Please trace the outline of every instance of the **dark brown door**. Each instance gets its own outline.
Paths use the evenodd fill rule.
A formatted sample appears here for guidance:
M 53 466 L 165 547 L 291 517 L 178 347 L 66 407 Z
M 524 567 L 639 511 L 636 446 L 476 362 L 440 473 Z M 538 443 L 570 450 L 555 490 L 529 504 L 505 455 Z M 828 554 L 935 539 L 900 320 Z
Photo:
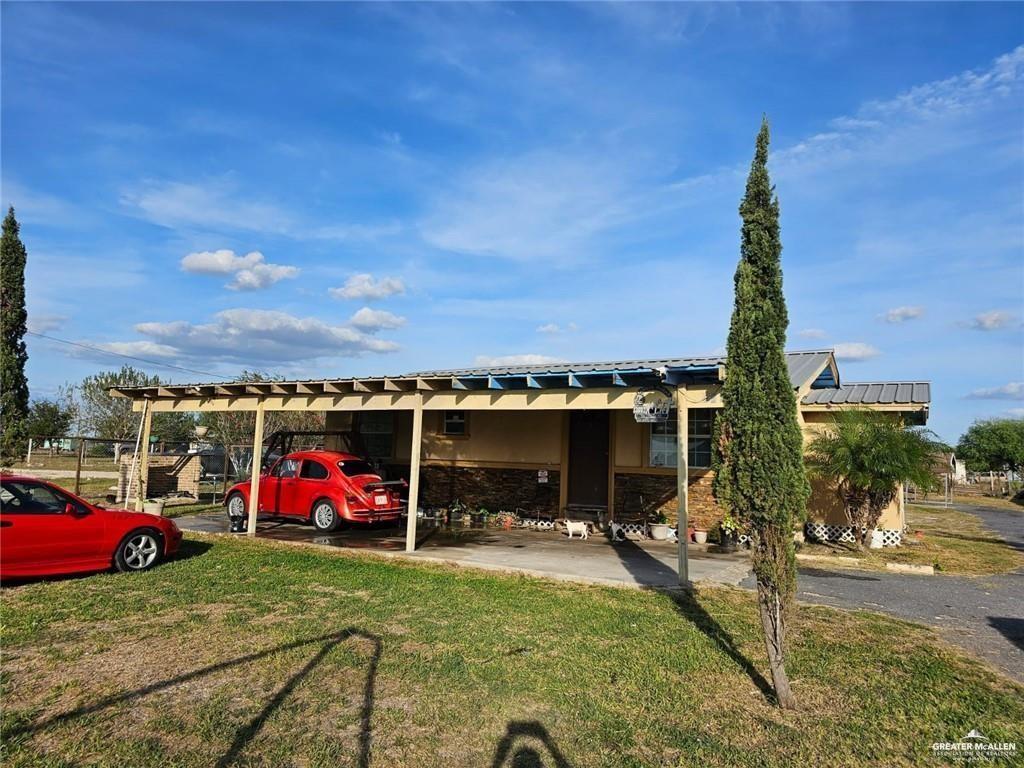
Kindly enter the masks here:
M 609 423 L 609 411 L 605 410 L 570 411 L 568 504 L 591 507 L 607 507 L 608 501 Z

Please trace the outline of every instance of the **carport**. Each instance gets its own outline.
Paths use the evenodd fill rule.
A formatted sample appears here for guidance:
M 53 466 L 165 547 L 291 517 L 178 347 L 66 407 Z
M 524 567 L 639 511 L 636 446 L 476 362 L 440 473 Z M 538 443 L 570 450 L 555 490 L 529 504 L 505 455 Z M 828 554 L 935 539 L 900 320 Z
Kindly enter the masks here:
M 688 408 L 696 402 L 705 408 L 720 406 L 719 392 L 724 360 L 691 358 L 668 360 L 558 366 L 443 371 L 399 376 L 269 382 L 242 382 L 114 388 L 111 394 L 132 399 L 134 410 L 142 414 L 141 443 L 147 445 L 154 412 L 252 411 L 255 415 L 253 468 L 260 468 L 264 431 L 264 414 L 268 411 L 322 411 L 328 413 L 392 412 L 410 414 L 408 511 L 405 544 L 406 552 L 416 551 L 424 419 L 440 412 L 481 413 L 542 412 L 563 412 L 562 451 L 557 467 L 565 478 L 570 470 L 568 423 L 572 413 L 599 414 L 603 412 L 654 413 L 663 422 L 673 412 L 678 467 L 660 473 L 676 475 L 674 491 L 678 498 L 678 571 L 681 582 L 688 582 L 686 537 L 688 488 L 686 463 Z M 259 498 L 259 472 L 253 469 L 248 514 L 248 533 L 255 536 Z M 615 471 L 610 465 L 606 481 L 607 519 L 614 519 Z M 569 504 L 567 481 L 561 481 L 558 490 L 558 510 L 561 515 Z M 140 454 L 139 471 L 143 484 L 148 474 L 146 452 Z M 145 498 L 145 485 L 137 497 Z

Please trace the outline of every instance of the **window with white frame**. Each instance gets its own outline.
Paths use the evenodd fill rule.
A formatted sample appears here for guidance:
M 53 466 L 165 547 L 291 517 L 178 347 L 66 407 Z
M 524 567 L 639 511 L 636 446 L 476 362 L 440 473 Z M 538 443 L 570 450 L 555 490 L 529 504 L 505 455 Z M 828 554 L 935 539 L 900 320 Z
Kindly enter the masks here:
M 693 468 L 707 468 L 711 466 L 711 452 L 715 413 L 715 409 L 690 409 L 688 413 L 688 465 Z M 673 409 L 667 421 L 651 424 L 649 459 L 649 467 L 677 467 L 677 420 L 676 413 Z
M 443 412 L 443 418 L 442 431 L 445 436 L 464 436 L 468 434 L 466 412 L 462 410 L 448 410 Z

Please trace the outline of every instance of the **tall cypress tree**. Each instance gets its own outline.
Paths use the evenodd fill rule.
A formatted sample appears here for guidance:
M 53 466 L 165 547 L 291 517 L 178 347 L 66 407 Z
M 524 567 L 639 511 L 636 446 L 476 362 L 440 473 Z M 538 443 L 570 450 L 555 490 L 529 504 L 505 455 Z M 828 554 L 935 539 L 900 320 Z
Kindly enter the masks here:
M 24 273 L 27 259 L 26 250 L 19 236 L 19 226 L 12 206 L 3 222 L 0 243 L 0 458 L 6 461 L 20 458 L 25 450 L 27 420 L 29 411 L 29 393 L 25 370 L 28 357 L 24 339 L 27 328 Z
M 766 117 L 762 122 L 740 212 L 742 220 L 741 254 L 735 277 L 735 300 L 727 345 L 727 369 L 722 395 L 724 404 L 716 426 L 714 492 L 717 500 L 748 527 L 754 538 L 753 569 L 756 576 L 759 608 L 776 695 L 781 708 L 796 707 L 785 670 L 785 628 L 795 589 L 795 561 L 792 530 L 794 519 L 802 519 L 810 492 L 803 465 L 802 436 L 798 420 L 795 393 L 788 374 L 784 352 L 788 319 L 782 283 L 779 205 L 767 171 L 769 127 Z

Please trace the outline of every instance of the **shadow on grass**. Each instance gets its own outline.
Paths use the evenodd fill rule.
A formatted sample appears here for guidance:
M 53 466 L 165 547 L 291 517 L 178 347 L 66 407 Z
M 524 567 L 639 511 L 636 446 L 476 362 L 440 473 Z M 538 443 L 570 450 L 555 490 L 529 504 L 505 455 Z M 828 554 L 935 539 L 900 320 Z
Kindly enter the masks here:
M 182 540 L 177 553 L 167 560 L 170 562 L 188 560 L 195 557 L 203 555 L 213 547 L 213 544 L 209 542 L 186 538 Z
M 5 742 L 20 736 L 28 736 L 125 702 L 132 702 L 149 695 L 224 670 L 255 662 L 289 650 L 321 644 L 320 649 L 299 671 L 292 675 L 278 691 L 246 725 L 238 730 L 228 750 L 215 764 L 219 768 L 230 765 L 238 759 L 245 747 L 262 729 L 271 716 L 280 708 L 303 680 L 308 677 L 333 649 L 346 640 L 357 637 L 368 640 L 374 645 L 364 686 L 360 718 L 358 767 L 363 768 L 369 767 L 372 745 L 372 724 L 377 670 L 382 650 L 380 637 L 357 628 L 350 627 L 334 633 L 279 645 L 269 649 L 207 666 L 172 678 L 103 698 L 91 704 L 46 718 L 38 722 L 11 728 L 4 736 Z
M 1012 617 L 988 617 L 988 621 L 991 626 L 998 631 L 1008 640 L 1019 649 L 1024 650 L 1024 619 Z
M 731 635 L 702 607 L 691 590 L 655 587 L 655 589 L 671 598 L 678 612 L 695 626 L 748 675 L 754 684 L 769 701 L 774 702 L 775 696 L 773 688 L 747 657 L 740 651 Z M 657 584 L 678 583 L 678 574 L 676 570 L 666 565 L 627 538 L 612 545 L 621 561 L 640 584 L 652 583 Z
M 490 768 L 542 768 L 552 764 L 557 768 L 571 768 L 571 765 L 559 749 L 544 726 L 536 721 L 510 721 L 502 738 L 498 743 Z

